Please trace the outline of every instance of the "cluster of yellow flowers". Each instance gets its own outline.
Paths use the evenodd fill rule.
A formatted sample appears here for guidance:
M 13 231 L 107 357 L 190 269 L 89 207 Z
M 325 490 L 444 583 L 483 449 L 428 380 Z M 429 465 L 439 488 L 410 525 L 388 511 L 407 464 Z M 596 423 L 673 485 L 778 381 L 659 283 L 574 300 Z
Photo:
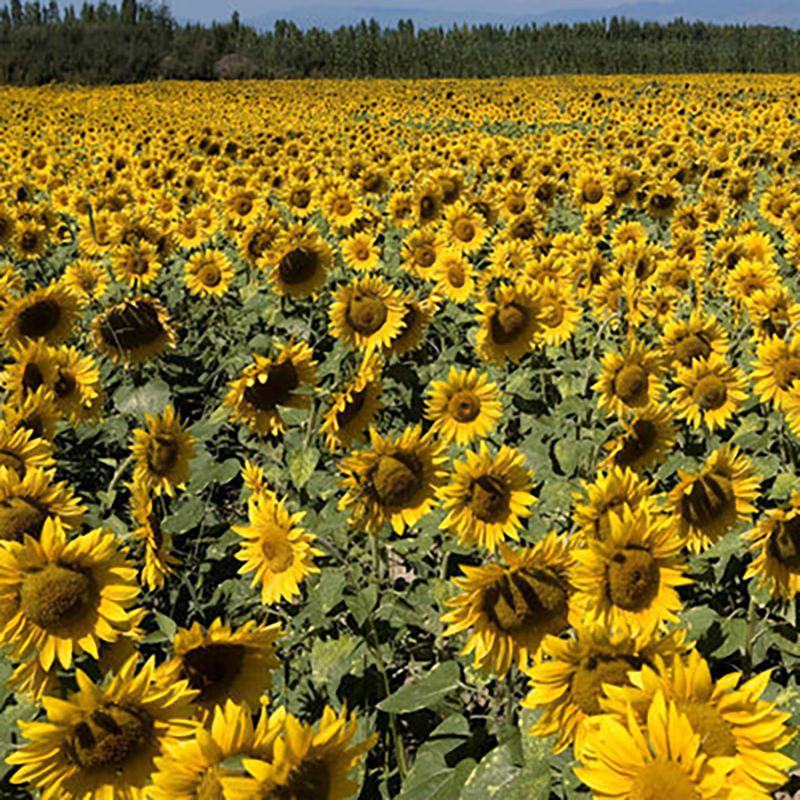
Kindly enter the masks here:
M 522 669 L 531 685 L 523 706 L 540 712 L 531 734 L 553 738 L 556 753 L 573 747 L 577 776 L 602 800 L 769 800 L 795 763 L 781 751 L 793 738 L 787 715 L 766 699 L 771 673 L 721 672 L 689 642 L 682 620 L 692 558 L 739 534 L 745 579 L 780 604 L 800 591 L 800 492 L 778 507 L 766 507 L 753 453 L 735 442 L 737 420 L 752 413 L 778 437 L 787 472 L 796 470 L 800 417 L 800 303 L 795 299 L 800 253 L 800 132 L 790 114 L 797 92 L 791 78 L 717 78 L 594 78 L 441 82 L 154 84 L 122 88 L 6 90 L 0 104 L 9 131 L 0 143 L 0 330 L 4 400 L 0 437 L 0 641 L 14 665 L 11 686 L 42 704 L 44 719 L 21 724 L 26 743 L 10 756 L 13 783 L 28 784 L 47 798 L 188 798 L 342 800 L 358 789 L 349 775 L 377 739 L 357 740 L 355 716 L 326 707 L 316 727 L 266 702 L 284 628 L 265 616 L 282 603 L 299 601 L 332 552 L 305 524 L 307 495 L 277 492 L 266 465 L 244 447 L 239 453 L 247 522 L 234 525 L 240 570 L 260 592 L 265 621 L 195 623 L 177 630 L 167 651 L 145 658 L 153 599 L 178 578 L 181 550 L 161 525 L 169 504 L 185 492 L 199 448 L 193 427 L 204 414 L 223 417 L 240 440 L 280 440 L 301 418 L 338 478 L 337 506 L 353 537 L 407 535 L 435 519 L 438 556 L 453 541 L 464 558 L 442 617 L 444 637 L 464 635 L 474 667 L 502 680 Z M 61 433 L 109 422 L 108 376 L 121 370 L 147 377 L 179 355 L 197 319 L 230 320 L 269 297 L 275 312 L 260 317 L 258 347 L 245 329 L 220 330 L 219 362 L 231 359 L 227 388 L 196 403 L 173 402 L 147 415 L 113 481 L 126 480 L 125 537 L 104 525 L 83 533 L 85 520 L 105 521 L 92 500 L 58 476 Z M 511 401 L 522 388 L 542 387 L 542 419 L 568 395 L 553 374 L 566 356 L 585 367 L 574 393 L 583 405 L 570 424 L 606 435 L 582 467 L 559 530 L 527 530 L 543 494 L 521 441 L 526 407 Z M 436 377 L 399 407 L 386 387 L 424 363 Z M 668 467 L 686 443 L 705 462 L 693 471 Z

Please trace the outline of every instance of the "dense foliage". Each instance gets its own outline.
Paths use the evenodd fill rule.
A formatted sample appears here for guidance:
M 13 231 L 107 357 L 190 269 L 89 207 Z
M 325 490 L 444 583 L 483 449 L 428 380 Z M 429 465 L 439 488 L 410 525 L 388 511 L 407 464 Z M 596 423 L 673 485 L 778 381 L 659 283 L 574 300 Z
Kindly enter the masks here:
M 800 587 L 800 134 L 793 118 L 797 79 L 716 75 L 706 79 L 655 77 L 433 81 L 163 82 L 121 87 L 7 88 L 0 97 L 0 115 L 10 122 L 0 143 L 0 698 L 1 795 L 45 800 L 486 800 L 767 800 L 787 784 L 800 751 L 800 638 L 797 597 Z
M 78 13 L 71 5 L 62 11 L 54 0 L 49 5 L 13 0 L 0 11 L 0 81 L 28 85 L 59 81 L 99 84 L 143 81 L 161 77 L 185 79 L 331 77 L 475 77 L 577 73 L 800 72 L 800 32 L 787 28 L 689 23 L 679 19 L 668 24 L 644 23 L 617 18 L 590 23 L 516 26 L 459 26 L 416 29 L 411 21 L 400 22 L 395 28 L 383 28 L 374 20 L 332 30 L 302 29 L 290 22 L 278 21 L 272 30 L 260 31 L 240 23 L 236 13 L 229 23 L 206 26 L 176 23 L 165 6 L 153 6 L 125 0 L 120 5 L 83 3 Z

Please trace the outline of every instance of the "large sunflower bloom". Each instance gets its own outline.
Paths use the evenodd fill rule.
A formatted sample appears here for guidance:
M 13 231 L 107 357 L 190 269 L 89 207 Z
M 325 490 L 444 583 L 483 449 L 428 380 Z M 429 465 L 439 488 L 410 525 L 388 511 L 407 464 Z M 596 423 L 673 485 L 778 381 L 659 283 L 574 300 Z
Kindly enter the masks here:
M 543 325 L 542 319 L 546 312 L 543 302 L 540 288 L 536 284 L 500 285 L 491 300 L 478 304 L 479 318 L 479 327 L 477 335 L 477 351 L 484 360 L 495 363 L 502 367 L 508 359 L 516 364 L 536 344 Z
M 601 373 L 593 387 L 600 395 L 597 406 L 608 415 L 623 413 L 647 406 L 658 399 L 662 386 L 662 378 L 663 370 L 660 356 L 635 339 L 629 339 L 621 353 L 611 352 L 603 356 Z

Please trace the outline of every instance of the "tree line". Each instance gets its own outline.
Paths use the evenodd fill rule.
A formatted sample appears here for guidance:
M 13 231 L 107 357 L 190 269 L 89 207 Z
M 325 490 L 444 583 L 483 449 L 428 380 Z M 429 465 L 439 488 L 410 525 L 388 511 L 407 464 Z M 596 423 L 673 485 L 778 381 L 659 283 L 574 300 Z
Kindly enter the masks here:
M 642 23 L 618 17 L 585 23 L 510 26 L 494 25 L 458 25 L 417 29 L 411 21 L 401 21 L 394 27 L 383 27 L 373 20 L 329 30 L 317 28 L 302 29 L 292 22 L 277 21 L 271 30 L 262 31 L 242 23 L 236 12 L 228 22 L 205 25 L 177 23 L 166 6 L 123 0 L 119 6 L 104 1 L 59 9 L 57 2 L 12 0 L 0 10 L 0 82 L 32 86 L 55 81 L 95 84 L 133 82 L 161 78 L 201 79 L 252 77 L 275 78 L 318 77 L 481 77 L 569 73 L 764 72 L 800 72 L 800 31 L 779 27 L 711 24 L 677 19 L 667 24 Z

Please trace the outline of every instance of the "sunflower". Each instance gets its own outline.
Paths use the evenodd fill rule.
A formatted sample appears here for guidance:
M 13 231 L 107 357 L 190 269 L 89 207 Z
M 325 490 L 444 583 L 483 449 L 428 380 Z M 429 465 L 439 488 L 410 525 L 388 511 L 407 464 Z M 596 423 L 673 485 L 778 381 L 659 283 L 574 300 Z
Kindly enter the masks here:
M 324 283 L 332 263 L 332 249 L 316 230 L 304 225 L 296 225 L 278 235 L 273 246 L 261 260 L 258 265 L 267 270 L 269 280 L 276 293 L 294 298 L 305 298 L 315 296 Z
M 777 288 L 779 279 L 776 268 L 772 262 L 768 265 L 758 261 L 742 258 L 728 275 L 725 284 L 725 292 L 734 302 L 744 306 L 750 297 L 759 291 L 767 291 Z
M 120 302 L 108 308 L 92 321 L 92 340 L 96 349 L 110 356 L 114 361 L 126 364 L 139 364 L 159 356 L 165 349 L 175 347 L 177 338 L 166 312 L 158 301 L 151 297 L 137 296 Z
M 472 254 L 480 250 L 486 240 L 488 233 L 484 226 L 483 218 L 478 214 L 470 210 L 468 203 L 460 200 L 448 206 L 445 212 L 439 234 L 446 245 L 466 254 Z
M 34 435 L 32 431 L 17 425 L 5 418 L 0 420 L 0 466 L 13 470 L 22 479 L 27 470 L 33 468 L 46 470 L 56 465 L 53 456 L 54 448 L 52 443 L 46 439 Z
M 63 281 L 65 285 L 82 298 L 87 299 L 100 300 L 107 290 L 109 283 L 109 278 L 107 270 L 99 261 L 86 259 L 78 259 L 69 264 L 65 269 Z
M 10 347 L 11 362 L 4 366 L 0 380 L 3 386 L 11 395 L 14 402 L 20 403 L 31 393 L 35 392 L 41 388 L 48 390 L 55 382 L 55 375 L 54 350 L 42 340 L 32 340 Z
M 660 356 L 635 339 L 629 339 L 624 346 L 621 353 L 611 352 L 605 354 L 602 359 L 602 371 L 593 387 L 600 395 L 597 405 L 609 415 L 623 415 L 625 412 L 643 408 L 658 400 L 663 385 L 662 380 L 663 369 Z
M 7 347 L 37 339 L 42 339 L 50 345 L 67 339 L 72 334 L 81 315 L 79 296 L 62 282 L 55 282 L 34 290 L 19 298 L 11 300 L 0 312 L 0 327 Z
M 455 533 L 463 544 L 484 546 L 492 553 L 505 538 L 518 539 L 523 519 L 529 516 L 536 499 L 531 490 L 533 486 L 532 472 L 525 467 L 525 459 L 522 453 L 503 445 L 494 458 L 482 441 L 479 452 L 467 451 L 465 461 L 455 461 L 449 483 L 440 488 L 439 495 L 447 515 L 441 523 L 442 528 Z
M 694 360 L 707 358 L 714 353 L 724 356 L 728 349 L 728 333 L 714 316 L 705 314 L 702 310 L 694 309 L 688 321 L 673 318 L 665 325 L 660 345 L 666 359 L 673 364 L 677 363 L 685 367 L 690 366 Z
M 604 469 L 613 466 L 631 469 L 638 472 L 662 462 L 674 446 L 676 439 L 676 432 L 672 412 L 666 404 L 653 404 L 644 408 L 635 410 L 630 417 L 621 419 L 624 432 L 604 446 L 610 453 L 601 465 Z
M 502 285 L 497 288 L 492 299 L 478 304 L 479 318 L 479 327 L 477 335 L 477 351 L 483 359 L 503 367 L 507 359 L 516 363 L 536 344 L 543 327 L 543 318 L 546 312 L 539 287 L 531 284 Z
M 372 353 L 364 358 L 359 367 L 357 372 L 345 388 L 334 396 L 329 409 L 326 413 L 320 432 L 325 435 L 328 448 L 333 451 L 340 447 L 349 447 L 354 440 L 361 437 L 373 420 L 382 405 L 380 398 L 382 390 L 382 362 L 378 354 Z
M 102 402 L 103 389 L 100 380 L 100 373 L 92 357 L 71 346 L 62 346 L 52 351 L 52 360 L 54 372 L 51 388 L 54 400 L 60 414 L 74 424 L 91 419 L 97 413 Z
M 797 325 L 800 321 L 800 305 L 790 290 L 781 286 L 770 289 L 756 291 L 747 301 L 747 310 L 753 326 L 753 339 L 757 344 L 768 340 L 775 336 L 782 338 L 786 337 Z
M 224 407 L 231 408 L 231 420 L 243 422 L 260 435 L 279 434 L 285 430 L 285 424 L 280 414 L 280 408 L 308 408 L 310 404 L 309 390 L 316 384 L 316 370 L 317 362 L 313 360 L 313 351 L 306 343 L 289 342 L 282 345 L 274 357 L 265 357 L 258 354 L 253 355 L 254 363 L 246 367 L 241 377 L 229 384 L 230 388 L 223 403 Z
M 415 277 L 419 277 L 428 280 L 433 280 L 436 276 L 436 268 L 437 262 L 443 249 L 437 240 L 435 232 L 429 229 L 411 231 L 403 241 L 401 252 L 401 267 Z
M 602 714 L 601 700 L 606 685 L 631 686 L 628 674 L 656 661 L 656 657 L 668 658 L 684 649 L 685 632 L 677 630 L 667 635 L 633 635 L 626 629 L 610 631 L 601 626 L 579 626 L 572 637 L 566 639 L 555 636 L 546 636 L 541 645 L 542 659 L 529 667 L 526 672 L 530 682 L 530 691 L 522 702 L 522 707 L 542 710 L 541 716 L 529 731 L 529 735 L 545 737 L 556 735 L 552 751 L 557 755 L 575 743 L 576 752 L 581 752 L 586 720 Z
M 754 392 L 762 403 L 773 403 L 778 410 L 784 410 L 800 376 L 800 335 L 795 335 L 788 341 L 774 336 L 760 343 L 757 348 L 756 357 L 750 376 L 754 384 Z
M 572 337 L 577 329 L 582 313 L 581 308 L 571 291 L 567 289 L 566 285 L 548 278 L 540 284 L 542 296 L 541 341 L 546 345 L 555 346 L 562 344 Z
M 587 736 L 588 743 L 581 758 L 583 765 L 575 769 L 575 775 L 591 789 L 596 800 L 629 800 L 633 798 L 652 800 L 726 800 L 729 796 L 728 776 L 733 768 L 733 760 L 726 758 L 709 758 L 701 751 L 701 736 L 693 730 L 688 717 L 678 711 L 674 703 L 668 703 L 660 692 L 654 698 L 647 712 L 646 724 L 641 728 L 630 712 L 623 721 L 609 714 L 601 717 L 597 726 L 593 726 Z
M 494 429 L 502 414 L 501 394 L 496 384 L 490 381 L 485 373 L 479 373 L 474 368 L 464 371 L 451 367 L 446 381 L 434 381 L 429 385 L 425 414 L 433 423 L 433 428 L 439 438 L 448 443 L 455 441 L 459 445 L 469 444 L 477 439 L 487 437 Z
M 30 431 L 35 438 L 40 438 L 52 443 L 54 439 L 56 427 L 60 417 L 52 392 L 47 388 L 42 386 L 35 391 L 26 395 L 21 402 L 12 401 L 3 406 L 0 412 L 8 425 Z
M 750 543 L 749 548 L 753 559 L 748 566 L 745 578 L 757 578 L 758 582 L 769 590 L 772 595 L 790 602 L 800 591 L 800 493 L 794 491 L 787 507 L 771 509 L 753 528 L 743 534 L 744 539 Z
M 569 575 L 577 593 L 572 611 L 573 624 L 597 622 L 611 629 L 626 625 L 633 633 L 648 634 L 660 628 L 666 622 L 676 622 L 682 606 L 676 588 L 692 582 L 683 574 L 687 566 L 679 554 L 684 541 L 672 531 L 667 520 L 644 509 L 634 511 L 624 506 L 619 513 L 610 512 L 608 533 L 605 539 L 589 539 L 585 548 L 573 551 L 576 565 Z
M 593 482 L 582 481 L 583 492 L 574 494 L 573 520 L 581 536 L 587 539 L 605 540 L 609 534 L 611 514 L 621 514 L 624 508 L 634 511 L 644 509 L 651 513 L 655 513 L 658 507 L 654 491 L 654 484 L 644 479 L 631 469 L 626 467 L 611 466 L 607 471 L 599 472 Z
M 429 433 L 422 435 L 421 425 L 406 428 L 398 437 L 381 437 L 374 428 L 370 428 L 370 449 L 355 451 L 341 460 L 339 468 L 343 475 L 341 483 L 346 492 L 339 502 L 339 509 L 350 511 L 350 524 L 363 527 L 370 533 L 376 533 L 388 522 L 397 534 L 414 525 L 435 506 L 437 491 L 444 481 L 445 474 L 442 466 L 447 459 L 442 455 L 443 446 Z
M 189 477 L 189 463 L 195 454 L 195 439 L 184 427 L 174 411 L 172 405 L 168 405 L 162 414 L 145 414 L 146 429 L 134 429 L 131 451 L 134 461 L 134 481 L 144 488 L 158 495 L 163 492 L 170 496 L 174 496 L 176 488 L 182 488 Z
M 10 242 L 11 249 L 15 254 L 18 260 L 23 261 L 36 259 L 44 255 L 48 247 L 48 232 L 45 226 L 32 219 L 19 219 L 13 229 L 13 236 Z
M 172 539 L 170 534 L 162 529 L 158 515 L 154 512 L 152 500 L 147 489 L 135 482 L 129 487 L 131 491 L 131 514 L 137 526 L 132 533 L 133 539 L 143 543 L 143 550 L 140 576 L 142 584 L 152 590 L 163 588 L 168 577 L 175 573 L 175 568 L 181 561 L 172 553 Z
M 64 482 L 54 483 L 54 472 L 34 467 L 27 468 L 23 477 L 14 470 L 0 465 L 0 540 L 20 540 L 25 533 L 35 538 L 39 536 L 48 517 L 57 517 L 66 527 L 71 529 L 79 525 L 86 510 L 75 496 L 73 490 Z
M 677 388 L 671 392 L 670 397 L 676 415 L 687 420 L 695 428 L 700 428 L 704 423 L 711 432 L 716 428 L 723 428 L 747 398 L 747 385 L 744 373 L 737 368 L 730 366 L 725 357 L 713 353 L 706 358 L 695 359 L 689 367 L 679 367 L 676 378 Z
M 185 278 L 188 290 L 193 295 L 201 297 L 220 297 L 228 291 L 234 274 L 232 266 L 229 259 L 225 253 L 216 249 L 204 249 L 193 254 L 185 264 Z
M 776 710 L 774 704 L 760 699 L 771 677 L 768 670 L 743 683 L 741 673 L 728 673 L 714 682 L 708 664 L 694 648 L 684 657 L 677 653 L 670 659 L 659 658 L 652 664 L 642 666 L 638 674 L 632 676 L 632 687 L 610 687 L 607 699 L 600 702 L 604 710 L 624 719 L 630 707 L 642 719 L 654 697 L 659 693 L 675 704 L 678 711 L 687 717 L 694 732 L 700 735 L 700 751 L 709 758 L 722 757 L 732 759 L 735 765 L 728 781 L 745 796 L 754 800 L 768 800 L 785 784 L 787 774 L 796 762 L 779 751 L 795 736 L 786 724 L 791 715 Z
M 391 356 L 400 357 L 419 348 L 438 309 L 437 297 L 433 294 L 421 300 L 412 294 L 406 294 L 402 299 L 403 312 L 402 317 L 402 328 L 397 336 L 392 339 L 388 345 L 384 347 L 384 353 L 387 357 Z
M 475 288 L 474 269 L 470 262 L 458 250 L 444 249 L 437 261 L 436 270 L 436 278 L 437 286 L 448 300 L 457 303 L 466 302 L 472 295 Z
M 741 519 L 749 517 L 755 510 L 752 501 L 757 497 L 759 480 L 753 470 L 749 460 L 736 446 L 724 445 L 710 455 L 699 473 L 694 475 L 678 469 L 679 482 L 668 494 L 668 507 L 673 517 L 673 527 L 678 536 L 688 540 L 689 549 L 693 552 L 699 552 L 719 540 Z
M 337 289 L 330 310 L 330 330 L 332 335 L 350 347 L 362 350 L 368 353 L 375 349 L 389 346 L 391 341 L 399 335 L 403 328 L 404 307 L 401 293 L 379 277 L 366 277 L 341 286 Z
M 253 573 L 252 586 L 261 585 L 261 601 L 266 605 L 285 600 L 289 600 L 300 593 L 299 585 L 311 574 L 319 572 L 313 561 L 314 557 L 324 555 L 313 546 L 316 537 L 299 526 L 306 512 L 291 514 L 286 508 L 283 501 L 268 495 L 255 495 L 248 501 L 248 525 L 233 526 L 233 530 L 244 539 L 236 556 L 243 564 L 239 571 L 240 574 Z
M 263 707 L 254 726 L 250 708 L 227 700 L 224 704 L 216 707 L 207 728 L 198 728 L 193 738 L 185 741 L 179 740 L 167 743 L 160 756 L 155 757 L 156 772 L 153 776 L 153 786 L 149 789 L 151 800 L 209 800 L 227 797 L 223 792 L 223 780 L 241 774 L 224 763 L 237 758 L 270 758 L 272 751 L 272 744 L 281 729 L 278 725 L 269 726 L 269 716 Z
M 357 197 L 357 191 L 355 187 L 344 181 L 338 181 L 328 188 L 322 197 L 321 208 L 324 217 L 333 228 L 339 230 L 349 229 L 359 218 L 363 212 L 363 208 Z
M 0 549 L 0 598 L 3 602 L 3 625 L 0 631 L 0 644 L 11 646 L 15 658 L 23 658 L 36 651 L 43 670 L 49 670 L 56 658 L 65 670 L 71 666 L 74 653 L 85 652 L 98 659 L 98 646 L 101 641 L 113 642 L 131 623 L 130 608 L 137 598 L 136 572 L 112 533 L 98 529 L 68 541 L 62 523 L 56 518 L 49 518 L 44 522 L 38 541 L 27 534 L 22 541 L 5 541 Z
M 194 701 L 205 718 L 230 701 L 256 709 L 260 706 L 262 695 L 272 687 L 272 673 L 280 664 L 275 652 L 275 644 L 281 633 L 280 624 L 264 625 L 249 621 L 236 629 L 222 623 L 221 619 L 215 619 L 207 630 L 197 622 L 187 629 L 179 628 L 173 638 L 172 657 L 157 669 L 157 681 L 163 685 L 171 685 L 179 680 L 186 680 L 191 688 L 199 692 Z
M 251 800 L 255 798 L 306 798 L 316 800 L 343 800 L 352 796 L 359 786 L 348 777 L 377 740 L 375 734 L 355 745 L 358 725 L 355 715 L 348 715 L 346 708 L 338 715 L 327 705 L 316 730 L 282 709 L 275 712 L 269 719 L 270 758 L 244 758 L 243 765 L 250 777 L 245 778 L 231 777 L 221 779 L 226 800 Z
M 589 211 L 600 214 L 614 202 L 614 194 L 608 183 L 607 177 L 596 169 L 586 167 L 581 169 L 575 177 L 574 201 L 584 211 Z
M 568 628 L 568 612 L 572 588 L 567 577 L 572 561 L 570 550 L 566 539 L 552 532 L 533 547 L 514 551 L 501 544 L 501 553 L 507 566 L 494 562 L 479 567 L 461 566 L 462 576 L 452 579 L 461 592 L 445 602 L 453 609 L 442 615 L 445 636 L 455 635 L 469 629 L 470 634 L 461 655 L 474 653 L 474 668 L 492 672 L 499 677 L 504 677 L 514 663 L 524 670 L 535 657 L 543 640 L 548 634 L 559 635 Z
M 137 290 L 149 285 L 153 282 L 161 271 L 163 267 L 156 245 L 146 240 L 142 240 L 132 244 L 124 244 L 116 246 L 113 250 L 110 259 L 112 271 L 117 280 Z
M 16 785 L 29 783 L 40 791 L 42 800 L 145 800 L 155 768 L 154 760 L 174 739 L 191 735 L 197 726 L 192 720 L 190 702 L 194 694 L 183 681 L 167 686 L 157 686 L 154 682 L 154 661 L 150 660 L 136 673 L 136 657 L 132 657 L 104 686 L 95 685 L 81 669 L 75 673 L 79 691 L 66 700 L 46 696 L 43 701 L 47 717 L 45 721 L 19 722 L 22 733 L 29 741 L 8 758 L 8 763 L 18 767 L 9 780 Z
M 348 266 L 360 272 L 370 272 L 377 266 L 381 256 L 381 252 L 372 233 L 368 232 L 361 232 L 344 239 L 340 244 L 343 259 Z

